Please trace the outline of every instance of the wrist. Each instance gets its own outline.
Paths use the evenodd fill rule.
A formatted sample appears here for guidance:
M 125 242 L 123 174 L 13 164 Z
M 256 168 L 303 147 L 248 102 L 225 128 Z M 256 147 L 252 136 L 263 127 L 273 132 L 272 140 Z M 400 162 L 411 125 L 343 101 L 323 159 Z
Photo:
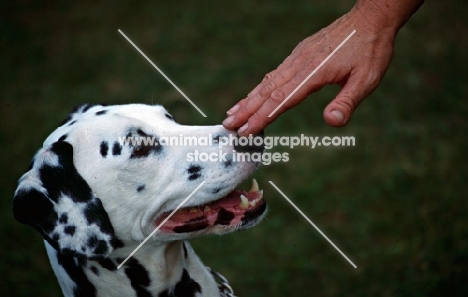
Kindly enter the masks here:
M 411 16 L 420 6 L 425 0 L 358 0 L 352 10 L 358 14 L 364 21 L 369 29 L 373 29 L 378 32 L 381 31 L 390 31 L 394 36 L 405 23 L 406 23 Z

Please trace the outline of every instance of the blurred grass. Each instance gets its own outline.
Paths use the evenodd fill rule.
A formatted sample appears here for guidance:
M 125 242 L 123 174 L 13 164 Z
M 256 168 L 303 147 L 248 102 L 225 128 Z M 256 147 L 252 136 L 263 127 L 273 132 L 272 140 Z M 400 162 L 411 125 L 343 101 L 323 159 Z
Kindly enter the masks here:
M 392 65 L 378 90 L 360 107 L 347 127 L 338 130 L 327 127 L 321 117 L 322 109 L 338 90 L 335 86 L 327 87 L 279 119 L 266 130 L 269 135 L 354 135 L 358 143 L 355 148 L 279 149 L 290 153 L 290 162 L 261 167 L 256 176 L 265 192 L 271 210 L 263 223 L 251 230 L 226 236 L 197 239 L 192 242 L 205 263 L 227 276 L 240 296 L 465 296 L 468 291 L 467 117 L 468 39 L 467 6 L 461 1 L 428 1 L 398 35 Z M 74 3 L 54 1 L 5 1 L 0 4 L 1 71 L 0 106 L 0 189 L 1 199 L 0 296 L 60 296 L 60 291 L 50 267 L 39 235 L 30 228 L 16 223 L 12 218 L 11 201 L 17 180 L 46 136 L 56 127 L 72 107 L 85 102 L 115 104 L 136 102 L 164 104 L 183 124 L 217 124 L 223 119 L 225 111 L 248 92 L 287 56 L 297 43 L 344 13 L 353 5 L 353 1 L 241 1 L 179 1 L 175 2 L 85 1 Z M 268 180 L 274 181 L 359 267 L 355 270 L 268 185 Z M 204 119 L 116 32 L 120 27 L 209 117 Z

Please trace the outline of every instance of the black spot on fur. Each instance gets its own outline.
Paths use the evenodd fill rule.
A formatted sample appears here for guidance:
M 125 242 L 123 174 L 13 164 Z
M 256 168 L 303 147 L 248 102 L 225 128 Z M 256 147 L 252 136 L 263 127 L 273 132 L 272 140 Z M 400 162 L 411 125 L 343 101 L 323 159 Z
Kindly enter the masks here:
M 141 158 L 149 156 L 152 150 L 152 146 L 148 145 L 141 145 L 136 147 L 135 147 L 132 153 L 130 158 Z
M 84 113 L 94 106 L 97 106 L 94 104 L 85 104 L 83 105 L 82 106 L 82 113 Z
M 67 235 L 68 234 L 72 236 L 74 235 L 76 230 L 76 226 L 68 225 L 70 226 L 66 226 L 64 229 L 64 231 Z
M 68 248 L 64 248 L 60 251 L 62 251 L 64 255 L 73 255 L 74 253 L 74 251 L 72 249 Z
M 78 264 L 82 266 L 86 266 L 88 261 L 89 260 L 83 257 L 76 257 L 75 259 L 78 263 Z
M 173 116 L 167 113 L 166 112 L 165 117 L 173 121 L 175 121 Z
M 197 173 L 198 174 L 191 174 L 188 179 L 191 180 L 195 180 L 201 177 L 201 175 Z
M 149 292 L 147 288 L 150 284 L 150 280 L 149 273 L 144 266 L 139 263 L 135 258 L 130 258 L 126 263 L 125 273 L 129 279 L 132 287 L 135 291 L 137 297 L 152 297 L 153 295 Z
M 202 167 L 197 165 L 191 165 L 187 170 L 187 171 L 189 175 L 188 179 L 191 180 L 195 180 L 201 177 L 201 173 L 200 172 L 202 169 Z
M 89 104 L 85 104 L 83 105 L 77 106 L 72 109 L 72 110 L 67 116 L 61 124 L 61 126 L 65 124 L 71 120 L 76 114 L 84 113 L 92 107 L 96 105 Z
M 198 173 L 201 169 L 201 167 L 197 165 L 193 165 L 189 167 L 187 171 L 188 171 L 189 174 L 196 173 Z
M 220 192 L 221 190 L 221 188 L 216 188 L 212 190 L 212 194 L 216 194 Z
M 232 159 L 228 159 L 227 161 L 223 162 L 224 167 L 227 168 L 232 166 L 233 164 Z
M 68 215 L 65 213 L 61 215 L 59 219 L 59 222 L 63 224 L 67 224 L 68 222 Z
M 89 186 L 77 171 L 73 163 L 73 149 L 71 145 L 65 142 L 55 142 L 50 150 L 59 157 L 59 167 L 46 165 L 39 169 L 39 174 L 43 187 L 47 189 L 48 196 L 57 203 L 60 196 L 67 196 L 75 202 L 89 202 L 93 197 L 92 192 Z
M 161 147 L 159 143 L 159 139 L 155 136 L 149 135 L 144 132 L 140 129 L 138 129 L 137 132 L 138 136 L 137 137 L 143 138 L 147 141 L 142 141 L 139 146 L 135 146 L 131 156 L 131 158 L 137 158 L 146 157 L 150 155 L 152 153 L 161 153 L 162 149 L 162 145 Z
M 61 124 L 61 126 L 65 124 L 70 121 L 77 112 L 78 112 L 79 106 L 76 107 L 72 109 L 72 110 L 66 117 Z
M 62 135 L 58 140 L 59 141 L 63 141 L 69 136 L 66 134 Z
M 96 289 L 92 283 L 88 279 L 81 266 L 75 262 L 75 258 L 74 257 L 57 253 L 57 258 L 58 262 L 63 268 L 76 285 L 74 286 L 73 291 L 73 297 L 96 297 Z
M 145 185 L 144 184 L 137 187 L 137 192 L 140 192 L 144 190 L 145 189 Z
M 187 249 L 185 245 L 185 241 L 184 240 L 183 245 L 184 258 L 187 259 L 188 255 Z
M 234 217 L 235 216 L 234 213 L 228 211 L 223 208 L 221 208 L 218 214 L 217 220 L 216 220 L 215 224 L 225 225 L 229 225 L 229 224 Z
M 93 248 L 97 246 L 98 242 L 98 238 L 95 236 L 91 236 L 88 240 L 87 245 L 88 247 Z
M 182 274 L 181 280 L 177 283 L 173 289 L 166 290 L 159 294 L 159 297 L 195 297 L 197 293 L 202 293 L 201 285 L 191 278 L 189 274 L 185 268 Z
M 104 142 L 101 142 L 100 147 L 100 154 L 104 157 L 106 157 L 108 152 L 109 146 L 108 148 L 108 143 L 106 141 L 102 141 Z
M 213 143 L 217 144 L 219 143 L 222 138 L 223 140 L 228 138 L 228 135 L 225 133 L 218 133 L 213 136 Z
M 116 249 L 121 248 L 125 246 L 123 242 L 119 239 L 115 237 L 113 239 L 112 237 L 111 244 L 114 249 Z
M 106 114 L 108 111 L 106 110 L 102 110 L 95 113 L 96 116 L 97 114 L 97 116 Z
M 131 158 L 140 158 L 147 157 L 151 154 L 158 154 L 162 152 L 163 148 L 159 143 L 159 138 L 153 135 L 146 134 L 142 129 L 137 129 L 133 128 L 132 130 L 127 133 L 126 138 L 134 138 L 134 141 L 138 139 L 139 143 L 138 144 L 130 143 L 130 146 L 134 148 L 130 157 Z
M 141 129 L 137 129 L 137 131 L 136 131 L 139 136 L 144 137 L 148 137 L 151 136 L 146 133 Z
M 105 240 L 99 240 L 96 236 L 92 236 L 88 239 L 87 244 L 87 245 L 90 249 L 94 249 L 93 252 L 97 254 L 103 254 L 107 253 L 108 249 L 108 246 Z
M 99 270 L 96 268 L 98 267 L 92 266 L 91 265 L 90 270 L 97 276 L 99 276 Z
M 22 190 L 17 193 L 13 202 L 14 218 L 22 223 L 31 225 L 34 228 L 41 233 L 49 233 L 53 231 L 58 220 L 58 216 L 51 201 L 42 193 L 33 188 L 26 190 Z M 50 240 L 52 239 L 46 235 L 46 239 Z
M 114 271 L 117 270 L 117 265 L 109 258 L 106 258 L 98 260 L 98 263 L 104 268 L 110 271 Z
M 93 251 L 94 254 L 103 255 L 101 254 L 106 254 L 108 252 L 109 248 L 106 241 L 102 240 L 99 240 L 97 245 Z
M 101 227 L 101 229 L 105 230 L 108 232 L 104 232 L 110 234 L 111 229 L 113 233 L 113 228 L 110 222 L 107 218 L 107 214 L 103 209 L 102 202 L 98 199 L 97 199 L 92 202 L 88 203 L 84 211 L 84 214 L 88 222 L 88 224 L 92 224 L 94 223 Z
M 251 153 L 249 154 L 256 153 L 263 153 L 263 152 L 265 148 L 263 142 L 264 135 L 264 131 L 263 130 L 257 134 L 253 135 L 253 139 L 255 139 L 259 138 L 263 141 L 261 141 L 261 145 L 256 145 L 257 141 L 253 141 L 253 143 L 249 141 L 249 145 L 243 145 L 238 141 L 237 140 L 234 144 L 234 150 L 238 152 L 239 153 Z
M 104 213 L 102 213 L 101 208 L 102 208 L 102 204 L 100 200 L 88 204 L 84 211 L 85 216 L 88 222 L 88 224 L 97 223 L 99 224 L 100 220 L 101 220 Z M 109 227 L 111 226 L 106 226 Z
M 113 156 L 120 155 L 122 150 L 122 147 L 118 142 L 114 142 L 112 150 L 112 154 L 115 155 Z

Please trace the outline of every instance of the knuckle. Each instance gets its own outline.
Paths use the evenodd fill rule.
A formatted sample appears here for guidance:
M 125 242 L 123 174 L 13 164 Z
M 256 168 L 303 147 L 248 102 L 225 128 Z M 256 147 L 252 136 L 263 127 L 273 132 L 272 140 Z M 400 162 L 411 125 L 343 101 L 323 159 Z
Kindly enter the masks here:
M 243 99 L 241 100 L 237 103 L 237 107 L 238 105 L 239 107 L 237 112 L 244 112 L 246 110 L 247 106 L 249 103 L 247 99 Z
M 301 53 L 296 59 L 294 63 L 295 64 L 295 68 L 297 73 L 300 73 L 301 77 L 305 78 L 308 75 L 319 66 L 321 62 L 318 58 L 313 56 L 306 53 Z
M 267 83 L 272 80 L 274 76 L 273 72 L 269 72 L 271 73 L 267 73 L 263 79 L 262 82 L 263 84 Z
M 285 94 L 283 90 L 281 89 L 276 89 L 271 95 L 271 100 L 277 104 L 281 104 L 284 100 L 285 98 Z
M 257 106 L 257 102 L 252 98 L 253 99 L 248 100 L 241 106 L 241 110 L 245 113 L 247 113 L 251 114 L 253 110 L 255 110 Z
M 378 72 L 374 71 L 369 71 L 366 80 L 366 84 L 373 89 L 377 88 L 377 87 L 379 84 L 381 79 L 381 75 Z
M 245 98 L 241 100 L 236 104 L 242 107 L 243 106 L 248 102 L 247 98 Z
M 338 100 L 337 100 L 336 104 L 341 107 L 341 109 L 346 111 L 346 112 L 350 113 L 356 108 L 357 104 L 354 98 L 348 95 L 344 95 Z
M 304 67 L 307 71 L 311 71 L 317 68 L 320 63 L 320 62 L 317 61 L 317 59 L 308 57 L 305 57 L 303 61 L 303 65 Z
M 260 96 L 264 98 L 269 98 L 271 94 L 277 87 L 276 83 L 274 81 L 270 81 L 270 82 L 263 84 L 260 90 L 259 91 Z

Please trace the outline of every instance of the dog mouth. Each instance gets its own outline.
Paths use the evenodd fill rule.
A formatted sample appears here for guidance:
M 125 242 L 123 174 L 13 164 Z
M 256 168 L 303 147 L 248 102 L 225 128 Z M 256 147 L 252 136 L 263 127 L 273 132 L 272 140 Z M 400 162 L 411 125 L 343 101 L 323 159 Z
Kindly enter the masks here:
M 171 216 L 172 211 L 165 212 L 156 219 L 155 224 L 157 226 L 164 222 L 159 230 L 165 233 L 183 233 L 199 231 L 211 227 L 220 226 L 221 228 L 217 228 L 220 233 L 237 229 L 247 228 L 259 221 L 261 217 L 266 211 L 266 203 L 263 197 L 263 190 L 260 190 L 257 182 L 253 178 L 251 188 L 247 191 L 239 189 L 235 189 L 227 195 L 214 201 L 202 205 L 186 207 L 180 209 Z

